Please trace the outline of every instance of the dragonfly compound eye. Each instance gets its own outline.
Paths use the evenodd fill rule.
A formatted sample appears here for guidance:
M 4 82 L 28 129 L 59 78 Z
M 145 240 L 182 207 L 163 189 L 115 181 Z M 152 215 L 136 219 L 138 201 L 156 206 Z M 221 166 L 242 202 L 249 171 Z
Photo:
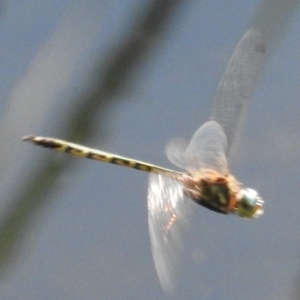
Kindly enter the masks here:
M 263 214 L 263 205 L 264 201 L 261 199 L 256 191 L 252 189 L 246 188 L 247 189 L 242 189 L 238 195 L 237 212 L 237 213 L 240 217 L 247 218 L 252 218 L 257 217 L 262 214 Z

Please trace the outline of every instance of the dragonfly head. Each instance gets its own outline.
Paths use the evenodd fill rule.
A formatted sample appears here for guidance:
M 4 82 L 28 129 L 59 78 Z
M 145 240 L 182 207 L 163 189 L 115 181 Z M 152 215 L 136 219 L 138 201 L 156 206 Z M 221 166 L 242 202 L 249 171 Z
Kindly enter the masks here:
M 240 217 L 249 219 L 252 218 L 260 216 L 263 212 L 263 206 L 264 202 L 255 190 L 248 188 L 242 188 L 238 194 L 237 199 L 238 200 L 237 204 L 237 208 L 236 212 Z

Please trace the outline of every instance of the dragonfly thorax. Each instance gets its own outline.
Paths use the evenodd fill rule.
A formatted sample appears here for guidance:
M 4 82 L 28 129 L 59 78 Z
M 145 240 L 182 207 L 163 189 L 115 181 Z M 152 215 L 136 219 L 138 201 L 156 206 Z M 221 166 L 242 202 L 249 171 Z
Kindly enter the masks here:
M 184 194 L 198 204 L 216 212 L 224 214 L 233 213 L 239 215 L 240 217 L 249 219 L 252 218 L 257 217 L 263 213 L 263 204 L 264 202 L 255 190 L 248 188 L 243 188 L 239 182 L 235 178 L 235 177 L 229 174 L 223 175 L 220 173 L 213 170 L 202 170 L 199 172 L 195 172 L 182 176 L 181 182 L 182 180 Z
M 182 180 L 184 193 L 188 197 L 197 203 L 211 210 L 224 214 L 233 213 L 237 205 L 237 196 L 240 190 L 240 185 L 232 175 L 223 175 L 213 170 L 201 170 L 200 172 L 196 172 L 185 176 L 184 175 Z

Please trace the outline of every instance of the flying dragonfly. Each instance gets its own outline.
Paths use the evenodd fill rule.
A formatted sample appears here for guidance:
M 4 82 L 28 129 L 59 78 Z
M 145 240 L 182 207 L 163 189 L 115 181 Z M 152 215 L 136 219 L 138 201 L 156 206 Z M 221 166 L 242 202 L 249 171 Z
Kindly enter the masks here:
M 233 214 L 248 219 L 256 217 L 263 213 L 263 201 L 255 190 L 244 187 L 229 171 L 228 162 L 236 145 L 249 99 L 259 76 L 265 52 L 263 37 L 256 28 L 252 28 L 247 31 L 238 44 L 217 89 L 210 120 L 201 126 L 196 132 L 189 143 L 179 139 L 172 140 L 166 147 L 167 158 L 175 165 L 187 171 L 183 172 L 168 169 L 141 161 L 90 148 L 54 138 L 35 136 L 24 136 L 23 140 L 44 147 L 82 157 L 127 167 L 151 173 L 149 180 L 148 193 L 148 219 L 153 258 L 161 284 L 166 291 L 171 291 L 175 286 L 176 264 L 181 247 L 181 237 L 184 226 L 188 221 L 190 207 L 189 203 L 193 202 L 211 210 L 223 214 Z

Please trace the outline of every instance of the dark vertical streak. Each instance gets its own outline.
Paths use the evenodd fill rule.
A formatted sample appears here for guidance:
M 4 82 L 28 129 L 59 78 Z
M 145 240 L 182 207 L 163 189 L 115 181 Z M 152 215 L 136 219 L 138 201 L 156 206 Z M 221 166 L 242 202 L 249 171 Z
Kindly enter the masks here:
M 71 140 L 82 140 L 92 133 L 93 126 L 95 119 L 102 121 L 101 128 L 104 128 L 103 124 L 105 124 L 104 118 L 108 107 L 116 101 L 121 101 L 115 97 L 127 86 L 129 81 L 134 73 L 134 69 L 148 53 L 152 50 L 154 46 L 159 46 L 159 40 L 160 36 L 172 14 L 178 6 L 187 1 L 179 0 L 155 0 L 134 25 L 132 31 L 128 33 L 126 40 L 120 45 L 110 51 L 110 55 L 103 61 L 108 62 L 103 66 L 102 64 L 97 67 L 92 81 L 84 94 L 75 99 L 73 103 L 80 103 L 71 116 L 64 118 L 64 127 L 60 129 L 60 135 Z M 35 170 L 29 171 L 33 179 L 27 180 L 24 179 L 25 184 L 15 193 L 13 198 L 10 202 L 12 203 L 12 209 L 2 220 L 0 231 L 0 271 L 2 275 L 16 250 L 16 243 L 20 241 L 21 233 L 25 228 L 35 211 L 43 207 L 49 199 L 47 195 L 53 191 L 59 175 L 68 166 L 68 162 L 58 165 L 53 158 L 47 161 L 44 166 L 36 166 Z
M 64 120 L 64 124 L 67 124 L 65 131 L 67 133 L 73 132 L 67 139 L 78 141 L 93 135 L 92 127 L 95 120 L 102 120 L 104 126 L 97 126 L 97 133 L 99 129 L 105 128 L 107 109 L 111 105 L 116 101 L 122 101 L 117 96 L 128 87 L 135 69 L 154 47 L 159 47 L 161 33 L 177 7 L 182 3 L 187 2 L 182 0 L 157 0 L 152 2 L 145 16 L 139 18 L 133 26 L 132 32 L 128 34 L 126 40 L 122 41 L 117 51 L 113 50 L 109 52 L 108 56 L 104 64 L 100 64 L 96 69 L 95 74 L 95 79 L 82 95 L 79 95 L 75 102 L 77 103 L 78 99 L 82 99 L 78 108 L 69 118 L 69 120 Z

